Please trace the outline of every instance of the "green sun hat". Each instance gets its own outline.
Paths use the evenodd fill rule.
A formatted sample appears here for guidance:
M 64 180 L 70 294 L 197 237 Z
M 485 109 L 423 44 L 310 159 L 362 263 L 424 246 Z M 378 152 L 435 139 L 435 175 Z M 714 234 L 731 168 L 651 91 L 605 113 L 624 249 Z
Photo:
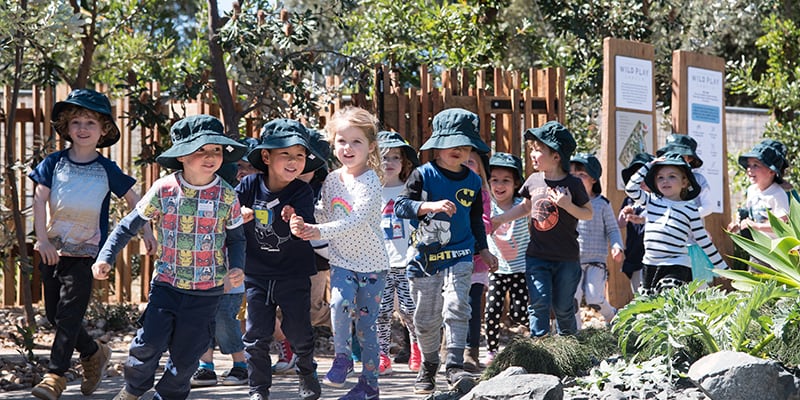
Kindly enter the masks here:
M 53 107 L 51 115 L 51 121 L 55 127 L 61 112 L 70 106 L 75 106 L 87 109 L 98 113 L 102 115 L 111 123 L 112 129 L 104 134 L 97 143 L 96 148 L 101 148 L 108 147 L 116 143 L 120 138 L 120 131 L 115 122 L 111 110 L 111 105 L 109 99 L 103 94 L 90 89 L 75 89 L 69 93 L 65 100 L 57 102 Z M 62 136 L 68 141 L 72 141 L 67 132 L 62 132 L 56 128 L 57 133 Z
M 224 129 L 220 120 L 210 115 L 193 115 L 175 122 L 170 129 L 170 135 L 173 145 L 155 159 L 163 167 L 175 170 L 183 169 L 182 163 L 176 159 L 191 154 L 208 144 L 222 145 L 223 154 L 223 164 L 239 160 L 248 151 L 246 146 L 224 135 Z
M 673 133 L 668 136 L 666 140 L 666 145 L 656 151 L 656 156 L 661 156 L 668 152 L 678 153 L 684 156 L 691 156 L 692 158 L 689 164 L 693 168 L 698 168 L 702 166 L 703 162 L 697 154 L 696 152 L 697 146 L 697 142 L 691 137 L 687 135 Z
M 382 131 L 378 133 L 378 144 L 380 148 L 400 148 L 403 152 L 405 156 L 412 164 L 415 167 L 419 166 L 420 162 L 416 152 L 412 146 L 397 132 Z
M 270 121 L 262 127 L 259 144 L 252 149 L 247 156 L 248 160 L 254 167 L 263 172 L 267 172 L 268 168 L 261 155 L 261 150 L 266 149 L 278 149 L 287 148 L 296 145 L 303 146 L 306 150 L 306 164 L 302 173 L 313 171 L 313 169 L 309 169 L 309 161 L 319 158 L 313 152 L 309 141 L 310 135 L 306 127 L 296 120 L 281 118 Z
M 493 167 L 499 167 L 511 169 L 516 175 L 520 183 L 524 181 L 522 162 L 521 158 L 509 153 L 502 152 L 494 153 L 489 160 L 489 173 Z
M 622 169 L 621 174 L 624 183 L 627 184 L 630 179 L 636 171 L 638 171 L 641 167 L 654 159 L 654 156 L 648 153 L 639 153 L 632 159 L 626 168 Z
M 776 173 L 776 177 L 781 180 L 784 167 L 787 162 L 784 157 L 784 153 L 782 151 L 786 148 L 777 145 L 782 143 L 769 139 L 767 139 L 755 145 L 753 149 L 739 156 L 738 161 L 739 165 L 746 170 L 747 168 L 747 160 L 750 158 L 756 158 L 764 164 L 771 170 Z
M 687 201 L 691 200 L 699 196 L 701 189 L 692 171 L 692 167 L 683 159 L 683 154 L 672 152 L 662 154 L 663 160 L 653 163 L 644 179 L 645 182 L 652 192 L 660 196 L 664 195 L 659 191 L 655 182 L 655 178 L 658 170 L 663 166 L 676 166 L 683 170 L 683 171 L 690 183 L 686 197 L 681 200 Z
M 602 174 L 602 167 L 600 161 L 594 154 L 586 153 L 578 153 L 570 159 L 570 163 L 575 163 L 583 165 L 584 169 L 588 175 L 594 179 L 595 181 L 592 187 L 592 191 L 597 194 L 602 193 L 602 188 L 599 179 Z
M 458 108 L 450 108 L 440 112 L 433 118 L 432 125 L 432 136 L 421 146 L 420 150 L 439 149 L 445 149 L 463 146 L 469 146 L 474 148 L 480 153 L 489 153 L 490 149 L 480 137 L 479 123 L 479 119 L 476 114 L 464 109 Z
M 330 143 L 319 130 L 308 128 L 309 136 L 309 141 L 311 148 L 311 153 L 310 153 L 306 163 L 306 167 L 303 173 L 311 172 L 327 166 L 332 153 Z
M 570 159 L 577 146 L 573 136 L 568 129 L 557 121 L 549 121 L 542 126 L 528 129 L 524 135 L 525 140 L 537 140 L 541 142 L 558 153 L 561 159 L 561 165 L 564 171 L 569 172 L 570 168 Z

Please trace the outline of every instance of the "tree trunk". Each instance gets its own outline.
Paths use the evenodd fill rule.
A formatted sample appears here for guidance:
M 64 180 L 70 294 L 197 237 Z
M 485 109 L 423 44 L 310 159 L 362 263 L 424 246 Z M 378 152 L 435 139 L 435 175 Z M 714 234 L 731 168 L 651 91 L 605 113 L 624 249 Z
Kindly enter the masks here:
M 13 87 L 11 95 L 11 104 L 6 125 L 6 140 L 7 147 L 5 173 L 8 184 L 10 205 L 12 210 L 18 249 L 17 264 L 21 267 L 25 265 L 31 265 L 27 250 L 22 214 L 20 210 L 15 169 L 11 167 L 16 164 L 14 153 L 9 147 L 14 141 L 15 135 L 17 102 L 20 90 L 22 69 L 23 47 L 24 40 L 20 39 L 16 41 L 15 52 Z M 28 326 L 35 326 L 35 322 L 32 304 L 30 281 L 28 275 L 30 268 L 20 268 L 18 273 L 25 316 Z M 27 7 L 27 0 L 21 0 L 20 5 L 24 11 Z
M 228 84 L 228 79 L 223 57 L 223 52 L 221 47 L 217 42 L 215 37 L 221 24 L 219 16 L 218 6 L 216 0 L 208 0 L 209 10 L 208 20 L 209 36 L 208 40 L 212 78 L 214 90 L 217 96 L 222 113 L 222 118 L 226 131 L 226 135 L 234 139 L 239 139 L 238 124 L 239 116 L 236 111 L 234 100 Z

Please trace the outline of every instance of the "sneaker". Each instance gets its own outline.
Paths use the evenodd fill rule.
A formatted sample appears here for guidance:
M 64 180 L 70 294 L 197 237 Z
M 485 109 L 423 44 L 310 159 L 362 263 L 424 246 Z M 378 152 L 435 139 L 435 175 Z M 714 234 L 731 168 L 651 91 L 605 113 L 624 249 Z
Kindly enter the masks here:
M 321 394 L 321 389 L 319 381 L 316 375 L 312 373 L 307 375 L 299 375 L 299 387 L 298 392 L 301 399 L 308 400 L 315 400 L 320 398 Z
M 192 376 L 190 381 L 191 387 L 196 387 L 213 386 L 217 384 L 217 377 L 214 371 L 206 368 L 198 368 Z
M 257 392 L 249 395 L 249 400 L 269 400 L 269 395 Z
M 343 353 L 337 353 L 333 362 L 331 368 L 325 376 L 323 381 L 326 385 L 338 388 L 341 388 L 345 384 L 347 377 L 351 376 L 354 372 L 352 359 L 347 355 Z
M 358 381 L 358 382 L 348 393 L 343 396 L 338 399 L 340 400 L 379 400 L 379 388 L 370 386 L 367 382 L 365 377 L 361 376 Z
M 297 357 L 293 352 L 289 340 L 280 341 L 280 353 L 278 361 L 272 366 L 272 372 L 275 374 L 291 374 L 295 372 Z
M 409 362 L 410 356 L 410 351 L 404 348 L 403 348 L 396 354 L 393 360 L 396 363 L 405 363 Z
M 465 393 L 469 391 L 469 390 L 464 391 L 465 386 L 475 386 L 476 383 L 474 375 L 466 371 L 461 367 L 448 367 L 446 370 L 445 375 L 451 390 L 457 390 L 461 391 Z
M 436 388 L 435 377 L 439 367 L 439 363 L 426 362 L 422 362 L 421 366 L 414 384 L 414 394 L 429 394 L 434 392 Z
M 248 372 L 246 368 L 240 367 L 232 367 L 227 373 L 226 377 L 221 381 L 222 385 L 228 386 L 243 385 L 248 383 Z
M 421 362 L 421 352 L 418 343 L 413 343 L 411 347 L 409 360 L 408 361 L 408 366 L 410 371 L 417 372 L 420 370 Z
M 379 375 L 388 375 L 392 374 L 392 364 L 390 358 L 385 354 L 381 353 L 379 356 Z
M 81 391 L 83 395 L 88 396 L 92 394 L 98 387 L 102 378 L 105 374 L 107 365 L 110 359 L 111 351 L 109 347 L 97 340 L 95 340 L 99 349 L 93 354 L 86 358 L 81 358 L 81 364 L 83 368 L 83 379 L 81 385 Z
M 66 378 L 53 373 L 46 373 L 40 383 L 39 383 L 32 389 L 31 394 L 40 399 L 51 400 L 57 400 L 65 389 L 66 387 Z
M 125 387 L 123 387 L 120 391 L 113 399 L 114 400 L 139 400 L 140 397 L 132 394 L 128 392 L 127 391 Z

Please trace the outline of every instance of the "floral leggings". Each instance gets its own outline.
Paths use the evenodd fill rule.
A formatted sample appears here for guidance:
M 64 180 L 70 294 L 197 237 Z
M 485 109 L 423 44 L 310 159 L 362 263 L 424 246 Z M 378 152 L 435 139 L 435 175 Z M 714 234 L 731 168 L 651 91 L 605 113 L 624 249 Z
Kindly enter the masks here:
M 485 319 L 486 323 L 487 351 L 498 351 L 499 347 L 499 339 L 500 323 L 502 316 L 506 293 L 510 294 L 510 305 L 509 316 L 513 322 L 527 326 L 528 324 L 528 295 L 527 286 L 524 273 L 517 273 L 513 274 L 490 274 L 489 279 L 489 285 L 486 302 Z

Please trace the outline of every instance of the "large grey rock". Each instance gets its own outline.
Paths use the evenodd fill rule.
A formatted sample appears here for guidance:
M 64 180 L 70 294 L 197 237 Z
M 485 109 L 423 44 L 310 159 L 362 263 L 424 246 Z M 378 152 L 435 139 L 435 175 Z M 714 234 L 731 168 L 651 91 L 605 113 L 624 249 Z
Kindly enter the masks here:
M 693 364 L 689 370 L 689 378 L 704 391 L 707 396 L 713 400 L 749 400 L 753 399 L 768 400 L 800 400 L 800 381 L 781 367 L 776 361 L 758 358 L 744 353 L 728 351 L 721 351 L 704 357 Z
M 515 369 L 507 374 L 504 372 L 487 381 L 482 382 L 461 399 L 464 400 L 559 400 L 563 400 L 563 387 L 558 377 L 544 374 L 519 374 L 520 371 Z

